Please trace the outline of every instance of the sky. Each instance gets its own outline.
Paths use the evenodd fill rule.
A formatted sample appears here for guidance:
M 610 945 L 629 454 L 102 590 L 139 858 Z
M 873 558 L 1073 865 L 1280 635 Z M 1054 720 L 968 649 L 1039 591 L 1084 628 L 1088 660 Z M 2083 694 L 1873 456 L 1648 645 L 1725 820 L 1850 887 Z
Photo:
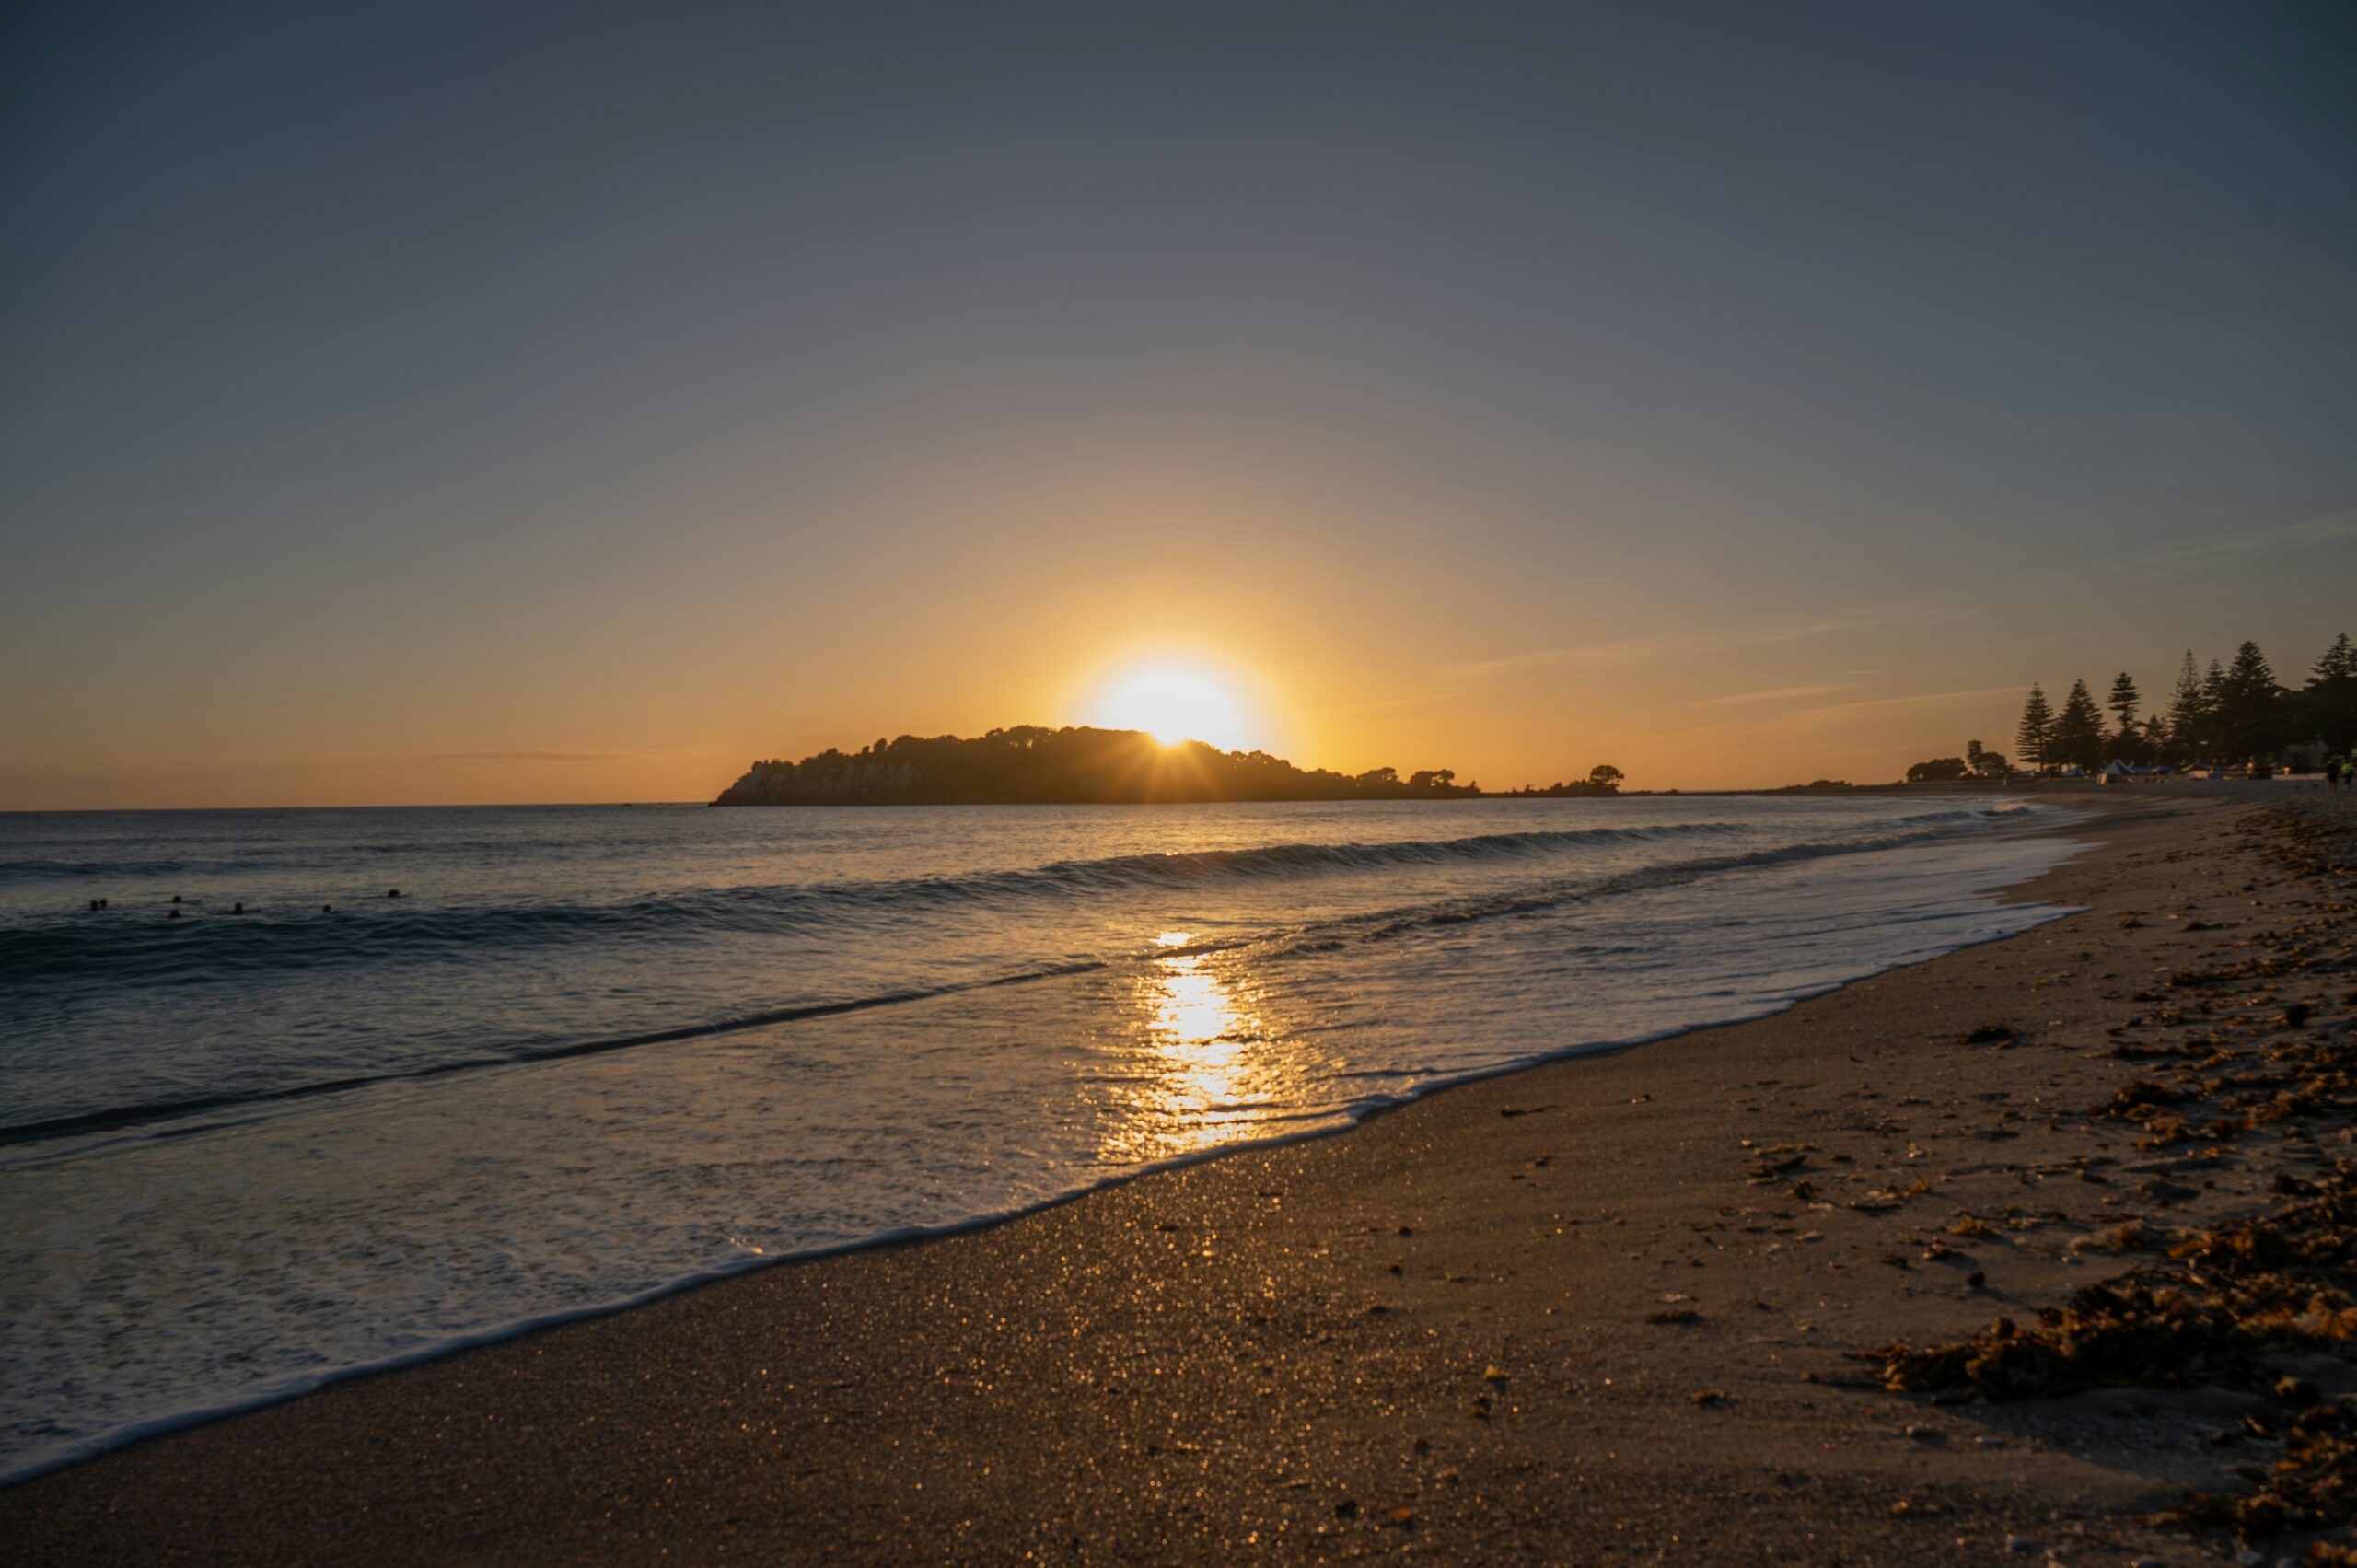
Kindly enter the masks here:
M 1882 780 L 1977 738 L 2007 750 L 2024 690 L 2129 672 L 2159 699 L 2188 647 L 2207 661 L 2254 637 L 2294 684 L 2357 605 L 2357 10 L 2339 4 L 877 6 L 24 6 L 0 30 L 0 809 L 710 798 L 751 761 L 897 736 L 1089 721 L 1141 668 L 1186 669 L 1230 692 L 1249 741 L 1313 767 L 1446 767 L 1495 788 L 1621 768 L 1634 788 Z

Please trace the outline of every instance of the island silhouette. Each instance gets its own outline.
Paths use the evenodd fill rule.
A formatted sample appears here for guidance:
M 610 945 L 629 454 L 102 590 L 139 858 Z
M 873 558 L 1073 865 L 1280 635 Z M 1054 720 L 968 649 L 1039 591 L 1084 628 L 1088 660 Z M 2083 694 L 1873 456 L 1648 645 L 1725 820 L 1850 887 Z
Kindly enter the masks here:
M 1172 804 L 1313 800 L 1461 798 L 1480 795 L 1478 784 L 1458 784 L 1451 769 L 1420 770 L 1404 776 L 1387 766 L 1353 775 L 1301 767 L 1262 751 L 1227 752 L 1198 740 L 1167 744 L 1147 731 L 1025 726 L 991 731 L 979 738 L 903 736 L 877 741 L 853 754 L 831 749 L 795 761 L 757 761 L 714 805 Z

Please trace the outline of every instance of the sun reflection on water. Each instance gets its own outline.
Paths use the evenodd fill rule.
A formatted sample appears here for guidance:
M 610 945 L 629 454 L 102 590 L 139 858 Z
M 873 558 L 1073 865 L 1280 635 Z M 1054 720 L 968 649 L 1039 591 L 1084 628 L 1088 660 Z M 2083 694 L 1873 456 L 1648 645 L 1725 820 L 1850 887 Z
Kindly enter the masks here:
M 1184 951 L 1191 934 L 1174 931 L 1158 935 L 1155 944 L 1166 951 L 1144 966 L 1134 986 L 1144 1022 L 1144 1059 L 1133 1082 L 1132 1121 L 1121 1138 L 1130 1157 L 1144 1161 L 1168 1158 L 1249 1137 L 1259 1131 L 1258 1109 L 1272 1097 L 1278 1075 L 1268 1058 L 1270 1033 L 1231 955 Z

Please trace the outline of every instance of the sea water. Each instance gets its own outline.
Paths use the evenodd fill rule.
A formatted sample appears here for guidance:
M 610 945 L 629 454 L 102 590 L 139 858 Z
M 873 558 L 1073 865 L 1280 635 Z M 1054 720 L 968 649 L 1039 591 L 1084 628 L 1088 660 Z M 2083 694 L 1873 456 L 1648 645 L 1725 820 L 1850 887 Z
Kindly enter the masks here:
M 2061 912 L 1992 896 L 2071 854 L 2050 809 L 1975 797 L 1829 796 L 1062 807 L 818 808 L 567 807 L 0 815 L 0 1478 L 29 1475 L 146 1431 L 780 1258 L 999 1217 L 1166 1163 L 1330 1129 L 1449 1081 L 1769 1013 L 1859 977 L 2026 928 Z

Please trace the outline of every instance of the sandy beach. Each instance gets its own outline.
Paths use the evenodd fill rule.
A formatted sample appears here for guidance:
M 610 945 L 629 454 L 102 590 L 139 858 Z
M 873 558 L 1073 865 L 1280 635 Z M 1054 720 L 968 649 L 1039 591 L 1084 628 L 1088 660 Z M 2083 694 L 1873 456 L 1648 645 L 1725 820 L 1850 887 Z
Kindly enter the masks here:
M 2282 1043 L 2345 1050 L 2351 1028 L 2349 886 L 2318 842 L 2240 796 L 2162 792 L 2083 800 L 2084 854 L 2016 895 L 2088 907 L 2025 935 L 1872 979 L 1771 1018 L 1453 1088 L 1334 1138 L 1230 1156 L 959 1236 L 792 1264 L 155 1440 L 0 1493 L 0 1533 L 14 1562 L 1199 1561 L 1417 1555 L 1481 1562 L 2202 1562 L 2225 1540 L 2147 1523 L 2189 1490 L 2251 1489 L 2235 1468 L 2282 1457 L 2284 1422 L 2356 1385 L 2345 1362 L 2310 1353 L 2165 1388 L 2097 1387 L 2049 1399 L 1990 1400 L 1986 1379 L 1893 1393 L 1877 1348 L 1952 1342 L 2165 1256 L 2157 1243 L 2287 1203 L 2351 1155 L 2346 1110 L 2319 1090 L 2232 1131 L 2211 1121 L 2285 1080 L 2248 1071 Z M 2279 1400 L 2265 1389 L 2278 1375 L 2312 1386 Z

